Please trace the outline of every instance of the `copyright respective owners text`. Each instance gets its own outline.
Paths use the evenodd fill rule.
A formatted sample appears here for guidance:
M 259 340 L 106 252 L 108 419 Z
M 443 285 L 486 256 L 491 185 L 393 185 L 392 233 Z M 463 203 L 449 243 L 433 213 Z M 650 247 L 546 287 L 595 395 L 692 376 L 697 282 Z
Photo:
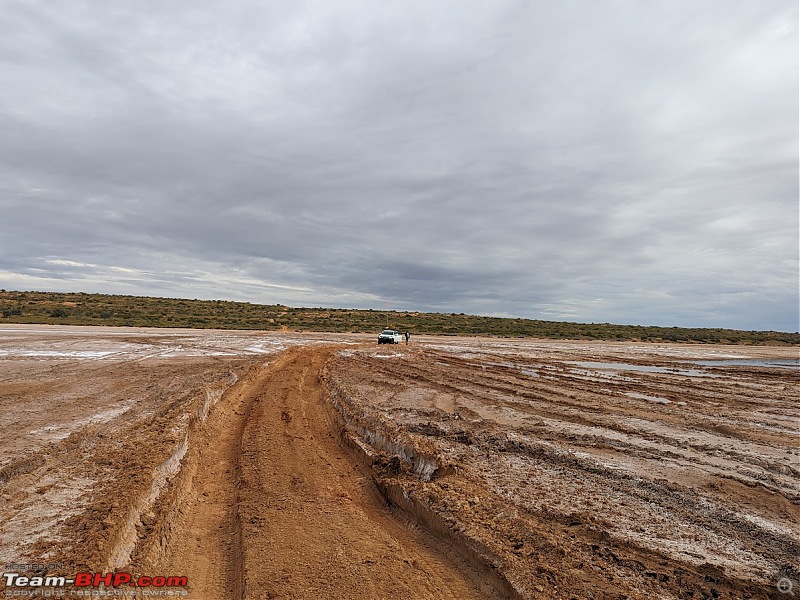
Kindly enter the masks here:
M 78 566 L 60 563 L 11 563 L 5 565 L 0 582 L 0 596 L 7 598 L 146 598 L 189 598 L 188 577 L 184 575 L 172 574 L 133 574 L 124 571 L 104 572 L 93 572 Z

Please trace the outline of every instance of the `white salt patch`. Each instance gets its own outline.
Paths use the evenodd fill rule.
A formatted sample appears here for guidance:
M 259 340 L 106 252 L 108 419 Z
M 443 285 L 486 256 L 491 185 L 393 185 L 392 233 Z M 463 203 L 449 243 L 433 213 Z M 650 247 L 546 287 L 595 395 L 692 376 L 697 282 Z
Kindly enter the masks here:
M 63 358 L 86 359 L 97 359 L 106 357 L 117 353 L 113 351 L 53 351 L 49 350 L 43 351 L 21 350 L 0 350 L 0 356 L 16 356 L 30 358 Z
M 281 341 L 276 341 L 266 340 L 261 342 L 252 344 L 244 349 L 245 351 L 257 354 L 265 354 L 277 352 L 285 350 L 287 346 Z
M 125 413 L 131 407 L 131 403 L 119 407 L 99 412 L 87 417 L 68 423 L 57 425 L 51 425 L 35 429 L 28 432 L 31 435 L 41 435 L 54 441 L 58 441 L 67 437 L 72 433 L 88 425 L 93 424 L 105 423 Z
M 759 516 L 740 512 L 739 515 L 749 522 L 761 528 L 771 532 L 792 537 L 798 537 L 798 532 L 769 520 L 763 518 Z

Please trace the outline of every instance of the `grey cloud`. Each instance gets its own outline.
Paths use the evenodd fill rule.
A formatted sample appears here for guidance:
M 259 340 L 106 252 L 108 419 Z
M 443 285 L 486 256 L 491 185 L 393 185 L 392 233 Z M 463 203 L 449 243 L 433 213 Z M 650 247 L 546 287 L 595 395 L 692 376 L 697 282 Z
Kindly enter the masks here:
M 797 7 L 793 2 L 587 2 L 289 3 L 98 3 L 65 1 L 8 3 L 0 18 L 0 105 L 0 240 L 0 283 L 4 287 L 145 293 L 315 305 L 374 306 L 565 319 L 798 330 L 798 226 Z M 52 260 L 95 265 L 80 268 Z

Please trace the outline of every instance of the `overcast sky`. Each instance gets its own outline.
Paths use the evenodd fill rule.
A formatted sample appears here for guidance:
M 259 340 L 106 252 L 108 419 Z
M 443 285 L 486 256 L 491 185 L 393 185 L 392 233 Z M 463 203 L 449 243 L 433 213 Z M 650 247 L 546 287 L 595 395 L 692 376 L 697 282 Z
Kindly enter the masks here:
M 0 286 L 6 289 L 99 292 L 323 306 L 454 312 L 592 322 L 798 330 L 798 5 L 796 0 L 335 1 L 207 0 L 163 1 L 0 0 Z

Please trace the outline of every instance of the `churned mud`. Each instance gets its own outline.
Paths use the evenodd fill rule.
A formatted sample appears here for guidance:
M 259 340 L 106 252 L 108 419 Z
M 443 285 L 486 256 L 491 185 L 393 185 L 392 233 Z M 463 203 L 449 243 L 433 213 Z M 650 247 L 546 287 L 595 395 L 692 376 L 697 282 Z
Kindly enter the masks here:
M 0 563 L 61 563 L 67 576 L 81 570 L 188 576 L 189 598 L 778 598 L 778 580 L 800 586 L 800 376 L 797 349 L 412 337 L 411 346 L 376 346 L 374 336 L 14 326 L 0 333 Z

